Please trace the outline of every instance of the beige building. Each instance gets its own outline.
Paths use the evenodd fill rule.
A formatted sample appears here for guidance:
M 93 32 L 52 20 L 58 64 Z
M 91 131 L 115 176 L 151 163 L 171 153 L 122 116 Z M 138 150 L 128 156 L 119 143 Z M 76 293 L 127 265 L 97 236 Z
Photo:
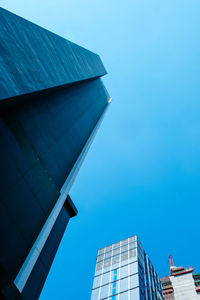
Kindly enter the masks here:
M 170 275 L 165 277 L 161 279 L 164 298 L 166 300 L 196 300 L 200 299 L 200 274 L 194 274 L 194 268 L 192 267 L 185 268 L 183 267 L 175 267 L 173 264 L 172 256 L 170 254 Z

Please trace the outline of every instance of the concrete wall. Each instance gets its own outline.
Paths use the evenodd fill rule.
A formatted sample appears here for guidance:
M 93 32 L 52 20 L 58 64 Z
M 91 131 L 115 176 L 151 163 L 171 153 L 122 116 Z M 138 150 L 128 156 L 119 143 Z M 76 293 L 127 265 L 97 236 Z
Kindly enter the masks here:
M 175 300 L 196 300 L 200 299 L 200 294 L 197 294 L 195 290 L 194 280 L 192 274 L 193 273 L 189 273 L 185 274 L 177 276 L 170 276 L 170 280 L 171 280 L 174 291 Z

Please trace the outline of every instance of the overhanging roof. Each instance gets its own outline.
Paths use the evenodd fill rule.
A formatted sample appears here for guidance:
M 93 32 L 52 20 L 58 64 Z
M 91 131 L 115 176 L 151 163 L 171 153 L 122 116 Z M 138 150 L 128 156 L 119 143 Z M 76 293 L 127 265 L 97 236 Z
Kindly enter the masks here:
M 106 71 L 99 56 L 98 55 L 63 38 L 45 29 L 22 18 L 2 8 L 0 8 L 0 94 L 0 100 L 18 96 L 65 85 L 105 75 Z

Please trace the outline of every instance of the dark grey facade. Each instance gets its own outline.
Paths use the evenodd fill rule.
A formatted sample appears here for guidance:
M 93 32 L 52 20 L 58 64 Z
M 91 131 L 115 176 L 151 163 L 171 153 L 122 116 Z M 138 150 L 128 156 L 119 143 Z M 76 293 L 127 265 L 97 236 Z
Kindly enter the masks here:
M 91 52 L 9 12 L 0 7 L 0 153 L 0 299 L 37 299 L 40 293 L 66 227 L 71 217 L 76 215 L 77 211 L 69 195 L 70 188 L 92 141 L 108 105 L 110 98 L 100 78 L 107 73 L 98 55 Z

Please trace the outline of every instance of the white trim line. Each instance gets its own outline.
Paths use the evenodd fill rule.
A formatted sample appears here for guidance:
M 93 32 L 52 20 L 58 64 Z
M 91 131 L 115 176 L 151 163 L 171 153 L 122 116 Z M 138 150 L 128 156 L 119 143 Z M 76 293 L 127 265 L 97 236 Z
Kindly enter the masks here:
M 107 105 L 104 111 L 93 130 L 78 158 L 70 173 L 62 187 L 60 191 L 60 195 L 56 203 L 44 225 L 29 253 L 14 281 L 15 285 L 21 293 L 30 275 L 45 244 L 51 231 L 60 212 L 63 206 L 70 189 L 79 170 L 87 153 L 99 127 L 101 123 L 106 111 L 108 107 Z

